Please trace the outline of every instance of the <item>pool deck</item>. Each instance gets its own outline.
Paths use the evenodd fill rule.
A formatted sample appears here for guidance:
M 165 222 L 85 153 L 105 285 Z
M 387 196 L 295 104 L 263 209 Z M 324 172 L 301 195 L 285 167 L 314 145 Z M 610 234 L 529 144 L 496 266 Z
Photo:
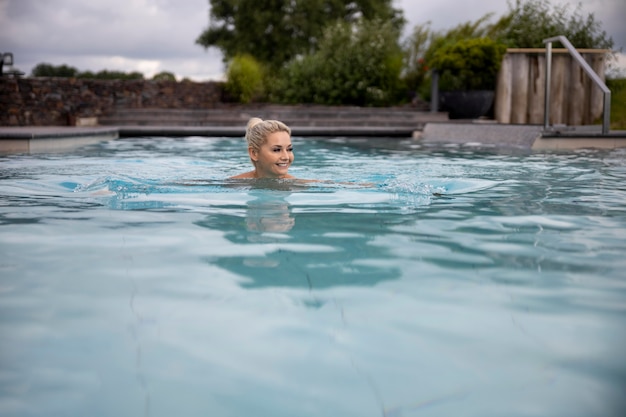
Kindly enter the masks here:
M 455 121 L 426 123 L 423 129 L 415 130 L 406 128 L 351 126 L 292 126 L 292 135 L 302 137 L 372 137 L 411 138 L 425 144 L 450 144 L 474 146 L 480 145 L 502 148 L 514 148 L 532 150 L 571 150 L 587 148 L 612 149 L 626 147 L 626 131 L 613 131 L 604 136 L 600 134 L 600 126 L 555 127 L 545 133 L 540 125 L 509 125 L 499 124 L 492 121 L 468 121 Z M 244 137 L 245 127 L 217 126 L 125 126 L 62 127 L 58 126 L 44 127 L 0 127 L 0 153 L 18 153 L 61 152 L 74 148 L 103 141 L 123 138 L 165 136 L 174 137 L 202 136 L 213 137 Z
M 610 131 L 608 135 L 601 135 L 601 126 L 597 125 L 583 126 L 556 126 L 545 132 L 542 125 L 523 125 L 501 124 L 491 121 L 469 121 L 442 123 L 428 123 L 422 131 L 415 133 L 415 137 L 425 143 L 453 144 L 475 146 L 481 145 L 502 148 L 516 148 L 536 151 L 553 150 L 600 149 L 612 149 L 626 147 L 626 131 Z

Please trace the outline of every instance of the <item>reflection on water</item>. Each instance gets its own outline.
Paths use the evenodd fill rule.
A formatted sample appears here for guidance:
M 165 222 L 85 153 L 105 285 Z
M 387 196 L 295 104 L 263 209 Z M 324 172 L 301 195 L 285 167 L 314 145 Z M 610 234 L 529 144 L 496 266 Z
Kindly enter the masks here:
M 287 232 L 292 229 L 295 224 L 295 218 L 292 214 L 289 204 L 284 199 L 284 195 L 267 198 L 258 195 L 254 200 L 249 201 L 247 205 L 246 216 L 246 223 L 248 231 L 257 232 Z
M 314 210 L 296 213 L 287 200 L 291 192 L 277 192 L 273 190 L 259 190 L 250 193 L 253 198 L 247 202 L 244 223 L 237 215 L 220 213 L 210 215 L 195 224 L 214 230 L 222 230 L 229 241 L 242 246 L 240 255 L 237 251 L 221 257 L 208 256 L 206 261 L 249 279 L 241 285 L 247 287 L 302 287 L 312 289 L 348 285 L 374 285 L 382 280 L 396 279 L 399 275 L 399 269 L 386 265 L 377 265 L 377 261 L 385 257 L 385 252 L 371 246 L 372 239 L 386 226 L 376 213 L 366 213 L 355 216 L 348 213 L 334 212 L 332 208 L 319 207 Z M 246 254 L 245 247 L 253 247 L 256 255 Z M 333 233 L 336 228 L 342 232 Z

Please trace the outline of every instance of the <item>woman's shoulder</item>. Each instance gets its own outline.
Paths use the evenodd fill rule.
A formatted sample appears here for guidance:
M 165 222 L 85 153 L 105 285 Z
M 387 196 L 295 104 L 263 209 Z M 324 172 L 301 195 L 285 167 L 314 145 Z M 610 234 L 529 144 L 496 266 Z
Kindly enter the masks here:
M 256 173 L 255 171 L 250 171 L 248 172 L 229 177 L 229 179 L 255 179 L 257 178 Z M 297 179 L 297 178 L 289 174 L 288 174 L 284 176 L 280 178 L 282 179 Z
M 244 173 L 229 177 L 229 179 L 248 179 L 255 178 L 255 171 L 252 171 Z

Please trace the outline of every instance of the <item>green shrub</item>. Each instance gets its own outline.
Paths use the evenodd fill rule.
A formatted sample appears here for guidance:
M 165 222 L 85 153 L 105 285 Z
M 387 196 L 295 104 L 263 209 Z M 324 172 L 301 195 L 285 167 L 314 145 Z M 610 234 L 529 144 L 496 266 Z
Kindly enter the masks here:
M 445 46 L 463 40 L 489 37 L 494 39 L 499 28 L 489 22 L 493 14 L 489 13 L 474 21 L 465 22 L 445 31 L 432 31 L 430 22 L 415 26 L 412 34 L 403 44 L 404 57 L 403 78 L 409 87 L 420 93 L 423 98 L 429 99 L 430 93 L 430 71 L 433 66 L 433 60 L 435 53 Z
M 489 38 L 478 38 L 476 39 L 465 39 L 452 43 L 446 44 L 435 52 L 431 64 L 440 74 L 439 86 L 441 91 L 470 90 L 494 90 L 497 76 L 504 55 L 506 51 L 506 46 Z
M 606 82 L 607 87 L 611 90 L 611 129 L 626 129 L 626 78 L 619 78 L 617 79 L 607 79 Z
M 310 103 L 332 105 L 347 104 L 369 106 L 390 104 L 397 100 L 400 89 L 400 73 L 402 66 L 402 52 L 398 43 L 399 33 L 390 22 L 362 20 L 356 23 L 339 22 L 326 28 L 316 52 L 292 60 L 282 70 L 279 77 L 272 82 L 272 100 L 289 103 Z
M 227 80 L 225 86 L 226 91 L 234 98 L 243 103 L 249 103 L 255 98 L 261 95 L 263 91 L 263 71 L 261 66 L 251 55 L 245 54 L 236 56 L 229 62 L 227 73 Z

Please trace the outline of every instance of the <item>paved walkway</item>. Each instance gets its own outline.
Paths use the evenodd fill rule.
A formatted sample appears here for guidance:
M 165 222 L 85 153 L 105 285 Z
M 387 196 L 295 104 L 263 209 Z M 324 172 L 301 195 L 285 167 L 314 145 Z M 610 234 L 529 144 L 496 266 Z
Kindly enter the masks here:
M 582 126 L 554 128 L 545 132 L 542 125 L 521 125 L 499 124 L 494 122 L 468 121 L 459 123 L 435 123 L 427 124 L 423 131 L 416 134 L 423 143 L 431 143 L 478 144 L 503 148 L 514 148 L 543 151 L 548 150 L 570 150 L 586 148 L 609 149 L 626 148 L 626 131 L 613 131 L 606 135 L 601 135 L 601 126 Z
M 424 142 L 431 143 L 437 143 L 472 144 L 479 143 L 485 145 L 531 149 L 534 143 L 542 134 L 543 127 L 535 125 L 505 125 L 494 123 L 481 123 L 470 122 L 466 123 L 439 123 L 427 124 L 423 131 L 419 134 L 419 138 Z

